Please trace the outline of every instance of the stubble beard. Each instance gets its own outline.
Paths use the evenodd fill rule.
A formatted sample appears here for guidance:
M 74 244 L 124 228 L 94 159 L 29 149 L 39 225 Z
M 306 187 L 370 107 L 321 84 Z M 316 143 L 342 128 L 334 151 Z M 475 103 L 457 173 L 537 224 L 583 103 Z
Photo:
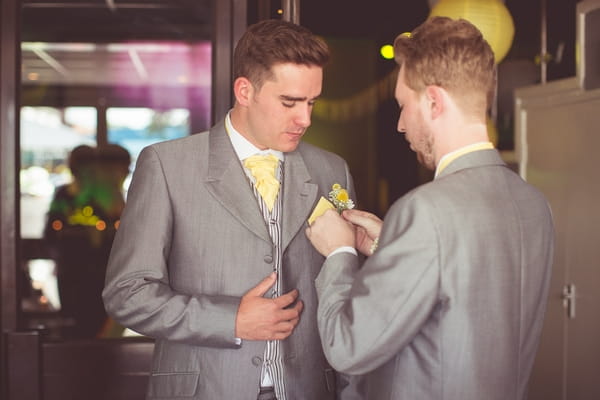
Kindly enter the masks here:
M 430 170 L 435 170 L 434 144 L 434 140 L 433 136 L 430 132 L 426 132 L 423 137 L 420 144 L 422 145 L 422 151 L 417 151 L 417 161 L 425 167 Z

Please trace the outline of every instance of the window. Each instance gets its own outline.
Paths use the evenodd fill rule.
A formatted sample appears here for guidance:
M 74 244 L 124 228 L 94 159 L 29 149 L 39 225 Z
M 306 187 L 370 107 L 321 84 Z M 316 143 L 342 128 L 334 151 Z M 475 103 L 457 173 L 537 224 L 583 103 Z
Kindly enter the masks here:
M 127 149 L 131 155 L 133 160 L 137 159 L 137 156 L 142 149 L 147 146 L 154 143 L 166 140 L 184 137 L 190 134 L 190 114 L 188 109 L 174 109 L 162 111 L 155 110 L 148 108 L 115 108 L 107 109 L 108 142 L 118 144 Z

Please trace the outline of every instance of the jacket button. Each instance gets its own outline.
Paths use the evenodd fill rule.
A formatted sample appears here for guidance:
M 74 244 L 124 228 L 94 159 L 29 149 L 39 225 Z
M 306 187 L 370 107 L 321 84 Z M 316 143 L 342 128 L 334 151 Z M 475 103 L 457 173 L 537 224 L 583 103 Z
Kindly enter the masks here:
M 273 262 L 273 257 L 270 255 L 266 255 L 264 258 L 265 263 L 269 263 L 269 264 Z
M 262 361 L 261 357 L 257 356 L 253 356 L 255 357 L 252 357 L 252 363 L 254 366 L 258 366 L 262 365 Z

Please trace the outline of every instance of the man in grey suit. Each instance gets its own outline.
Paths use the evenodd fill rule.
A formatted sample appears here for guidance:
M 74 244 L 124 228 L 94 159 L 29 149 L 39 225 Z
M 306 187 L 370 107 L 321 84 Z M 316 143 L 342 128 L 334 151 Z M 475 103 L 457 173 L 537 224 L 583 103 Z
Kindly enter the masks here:
M 538 345 L 550 279 L 553 249 L 553 227 L 550 209 L 542 194 L 510 170 L 487 139 L 486 114 L 495 85 L 494 55 L 478 30 L 467 21 L 440 17 L 429 19 L 410 34 L 399 35 L 394 44 L 395 56 L 400 68 L 395 95 L 401 109 L 398 126 L 423 164 L 436 171 L 434 180 L 411 191 L 393 204 L 382 222 L 371 213 L 352 210 L 343 211 L 343 218 L 329 210 L 305 231 L 318 250 L 328 256 L 317 279 L 319 329 L 326 356 L 334 368 L 350 374 L 366 374 L 368 400 L 520 400 L 525 398 L 527 385 Z M 361 267 L 352 247 L 369 256 Z
M 304 28 L 284 21 L 271 20 L 252 25 L 239 41 L 234 54 L 234 83 L 235 105 L 223 120 L 207 132 L 149 146 L 139 156 L 119 229 L 111 253 L 103 296 L 108 313 L 121 324 L 156 340 L 147 399 L 253 400 L 258 399 L 298 400 L 333 399 L 343 388 L 324 357 L 316 323 L 317 300 L 314 282 L 324 259 L 311 245 L 304 234 L 307 219 L 320 196 L 326 196 L 335 182 L 353 191 L 353 183 L 347 165 L 340 157 L 300 141 L 310 123 L 313 104 L 321 92 L 323 68 L 330 56 L 326 44 Z M 256 153 L 274 161 L 274 196 L 262 195 L 260 177 L 256 178 L 245 160 Z

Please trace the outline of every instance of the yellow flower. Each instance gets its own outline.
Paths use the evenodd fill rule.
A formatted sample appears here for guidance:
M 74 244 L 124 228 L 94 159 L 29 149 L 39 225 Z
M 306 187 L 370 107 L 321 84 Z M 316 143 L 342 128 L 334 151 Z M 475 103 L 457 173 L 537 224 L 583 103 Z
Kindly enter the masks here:
M 349 198 L 349 196 L 346 190 L 345 189 L 341 189 L 337 194 L 337 196 L 336 196 L 338 201 L 346 202 Z
M 343 188 L 340 184 L 336 183 L 332 185 L 332 190 L 329 194 L 329 198 L 340 214 L 344 209 L 350 209 L 354 208 L 354 203 L 349 197 L 347 190 Z

